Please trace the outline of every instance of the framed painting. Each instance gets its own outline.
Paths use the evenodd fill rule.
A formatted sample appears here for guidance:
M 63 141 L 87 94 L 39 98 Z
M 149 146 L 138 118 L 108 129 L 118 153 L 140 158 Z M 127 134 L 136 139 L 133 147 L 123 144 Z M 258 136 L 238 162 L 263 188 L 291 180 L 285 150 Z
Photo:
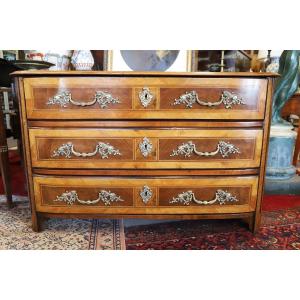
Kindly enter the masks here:
M 181 72 L 190 71 L 191 64 L 190 63 L 190 51 L 186 50 L 108 50 L 106 54 L 107 70 L 112 71 L 156 71 L 177 72 Z

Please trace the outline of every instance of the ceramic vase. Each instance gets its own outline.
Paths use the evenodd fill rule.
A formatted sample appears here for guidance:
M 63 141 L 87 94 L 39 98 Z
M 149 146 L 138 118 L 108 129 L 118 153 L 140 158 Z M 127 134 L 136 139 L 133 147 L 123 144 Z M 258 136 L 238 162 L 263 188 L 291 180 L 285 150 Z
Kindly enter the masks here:
M 268 64 L 266 68 L 266 72 L 270 72 L 277 73 L 279 69 L 279 65 L 280 57 L 283 51 L 280 51 L 272 50 L 270 56 L 270 63 Z
M 54 66 L 48 69 L 53 70 L 69 70 L 70 67 L 70 63 L 73 51 L 71 50 L 56 51 L 54 50 L 47 50 L 46 52 L 43 60 L 54 64 L 56 66 Z
M 72 50 L 64 50 L 60 51 L 52 50 L 25 50 L 25 55 L 26 59 L 33 60 L 40 60 L 49 62 L 54 64 L 54 66 L 50 67 L 49 70 L 69 70 L 71 57 L 73 52 Z
M 76 70 L 91 70 L 94 64 L 94 59 L 91 52 L 88 50 L 75 50 L 72 57 L 71 62 L 73 66 Z
M 44 51 L 34 50 L 24 50 L 25 55 L 25 59 L 28 60 L 41 60 L 41 61 L 43 60 L 45 55 Z

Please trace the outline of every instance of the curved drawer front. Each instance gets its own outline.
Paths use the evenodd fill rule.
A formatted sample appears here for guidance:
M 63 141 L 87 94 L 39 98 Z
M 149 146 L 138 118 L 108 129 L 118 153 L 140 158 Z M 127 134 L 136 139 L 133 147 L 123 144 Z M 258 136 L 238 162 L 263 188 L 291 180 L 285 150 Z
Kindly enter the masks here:
M 69 77 L 42 77 L 40 78 L 25 78 L 24 83 L 27 114 L 28 119 L 171 119 L 263 119 L 267 84 L 267 79 L 249 78 L 154 78 L 145 77 L 141 78 L 127 77 L 79 77 L 75 78 Z
M 262 143 L 262 130 L 251 129 L 231 129 L 225 130 L 207 129 L 203 130 L 189 129 L 104 129 L 68 129 L 64 130 L 54 129 L 29 129 L 32 163 L 33 167 L 54 168 L 69 168 L 136 169 L 176 169 L 187 168 L 191 169 L 218 168 L 259 168 Z
M 65 213 L 66 212 L 81 213 L 126 214 L 174 214 L 179 213 L 183 214 L 200 213 L 231 213 L 250 212 L 255 210 L 257 191 L 258 177 L 221 177 L 207 178 L 203 177 L 149 178 L 119 178 L 95 177 L 34 177 L 34 187 L 37 210 L 41 212 Z

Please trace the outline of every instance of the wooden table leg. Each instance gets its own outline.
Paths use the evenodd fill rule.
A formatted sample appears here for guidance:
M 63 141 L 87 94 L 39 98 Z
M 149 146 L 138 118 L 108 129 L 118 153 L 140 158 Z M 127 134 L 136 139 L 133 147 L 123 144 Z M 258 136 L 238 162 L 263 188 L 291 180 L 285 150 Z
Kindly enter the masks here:
M 4 189 L 7 199 L 7 203 L 9 208 L 13 207 L 12 197 L 11 182 L 9 167 L 8 149 L 7 144 L 5 127 L 4 122 L 4 118 L 2 110 L 0 108 L 0 165 L 1 173 Z

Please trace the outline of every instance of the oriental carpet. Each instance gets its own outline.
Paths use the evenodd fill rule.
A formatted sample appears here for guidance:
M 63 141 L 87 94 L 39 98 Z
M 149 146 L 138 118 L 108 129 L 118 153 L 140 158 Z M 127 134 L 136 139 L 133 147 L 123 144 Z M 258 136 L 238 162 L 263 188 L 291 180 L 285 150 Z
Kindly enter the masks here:
M 13 209 L 9 210 L 6 205 L 4 196 L 0 196 L 0 249 L 76 249 L 80 250 L 97 249 L 102 250 L 125 249 L 300 249 L 300 196 L 280 195 L 266 195 L 262 203 L 262 227 L 255 236 L 250 232 L 245 224 L 237 220 L 199 220 L 172 222 L 158 224 L 129 227 L 124 229 L 122 221 L 116 220 L 50 219 L 43 222 L 43 230 L 38 233 L 32 232 L 29 203 L 26 194 L 24 174 L 20 163 L 20 159 L 16 152 L 10 151 L 10 163 L 12 178 L 12 187 L 14 195 L 13 200 L 15 205 Z M 0 180 L 0 194 L 3 193 L 3 186 Z

